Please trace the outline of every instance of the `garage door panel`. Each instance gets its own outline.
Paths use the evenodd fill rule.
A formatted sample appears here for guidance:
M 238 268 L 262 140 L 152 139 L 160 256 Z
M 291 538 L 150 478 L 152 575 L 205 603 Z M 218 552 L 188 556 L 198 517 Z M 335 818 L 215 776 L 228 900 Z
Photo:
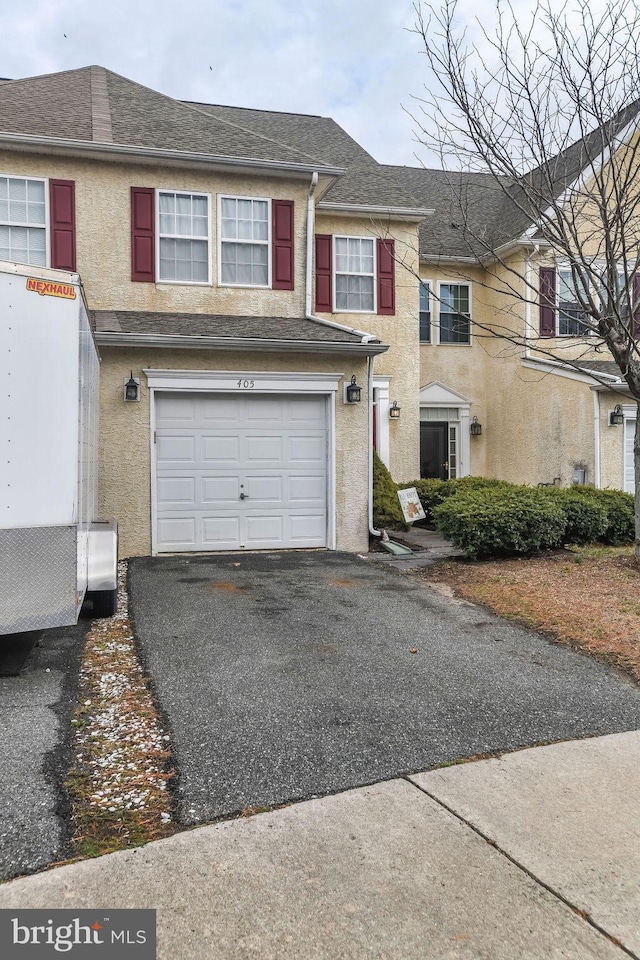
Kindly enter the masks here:
M 283 516 L 265 513 L 261 514 L 248 514 L 246 517 L 246 540 L 256 546 L 260 544 L 282 543 L 284 539 L 284 520 Z
M 178 464 L 183 465 L 195 463 L 196 447 L 196 442 L 193 436 L 168 435 L 158 437 L 157 442 L 157 456 L 158 462 L 169 468 L 173 464 Z
M 322 546 L 325 542 L 325 519 L 324 514 L 293 514 L 289 516 L 289 522 L 290 528 L 289 532 L 290 538 L 293 542 L 303 542 L 306 544 L 311 541 L 317 541 L 317 545 Z
M 248 435 L 245 442 L 246 459 L 249 464 L 257 462 L 273 462 L 278 464 L 282 463 L 283 455 L 283 437 L 278 435 L 266 436 Z
M 166 476 L 159 478 L 157 486 L 157 494 L 158 502 L 167 507 L 176 505 L 194 507 L 196 503 L 196 479 L 193 477 L 176 477 Z
M 226 395 L 213 393 L 174 397 L 156 396 L 156 474 L 157 551 L 268 549 L 326 546 L 327 510 L 327 400 L 321 396 Z
M 264 397 L 260 398 L 259 402 L 255 404 L 253 396 L 245 398 L 246 404 L 246 419 L 247 423 L 252 424 L 257 422 L 264 423 L 275 423 L 282 424 L 284 417 L 284 409 L 285 401 L 278 397 Z
M 289 438 L 289 460 L 293 462 L 305 462 L 320 463 L 325 461 L 326 457 L 326 445 L 324 436 L 294 436 Z
M 159 518 L 158 525 L 158 529 L 159 539 L 162 544 L 164 549 L 174 550 L 183 549 L 194 549 L 196 545 L 196 517 L 184 518 Z
M 239 423 L 241 419 L 241 398 L 233 396 L 226 396 L 212 395 L 210 396 L 202 396 L 199 420 L 206 424 L 224 424 L 233 425 Z
M 163 395 L 157 399 L 156 408 L 156 425 L 164 427 L 178 427 L 195 423 L 196 415 L 196 397 L 191 395 Z
M 225 465 L 238 464 L 240 461 L 240 441 L 238 436 L 218 435 L 207 434 L 200 437 L 200 462 L 203 464 L 217 464 L 224 463 Z
M 200 478 L 200 499 L 201 503 L 207 505 L 215 503 L 220 505 L 232 503 L 236 505 L 239 499 L 240 487 L 240 481 L 238 476 L 228 477 L 218 477 L 204 476 Z
M 297 476 L 291 476 L 289 479 L 289 497 L 291 501 L 315 501 L 324 503 L 326 496 L 326 478 L 324 474 L 319 475 Z
M 284 494 L 284 478 L 279 475 L 275 476 L 246 476 L 245 492 L 252 502 L 257 500 L 262 501 L 272 501 L 281 502 L 285 499 Z
M 215 550 L 222 549 L 237 549 L 240 541 L 240 521 L 238 516 L 220 516 L 212 517 L 208 516 L 201 519 L 202 533 L 201 547 Z

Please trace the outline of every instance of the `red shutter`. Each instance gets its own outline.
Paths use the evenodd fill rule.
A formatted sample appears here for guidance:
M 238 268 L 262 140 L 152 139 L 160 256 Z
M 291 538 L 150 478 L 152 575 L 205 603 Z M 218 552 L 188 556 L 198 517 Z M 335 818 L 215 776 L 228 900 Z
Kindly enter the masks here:
M 634 274 L 632 282 L 632 317 L 631 330 L 632 336 L 636 339 L 640 338 L 640 274 Z
M 154 188 L 147 188 L 131 187 L 131 280 L 142 282 L 153 282 L 155 278 L 155 230 L 154 207 Z
M 555 268 L 542 267 L 539 272 L 540 280 L 540 302 L 539 333 L 541 337 L 555 337 L 556 329 L 556 272 Z
M 272 205 L 272 289 L 294 290 L 294 202 L 285 200 L 273 200 Z
M 51 267 L 75 272 L 76 268 L 75 206 L 75 181 L 49 179 L 51 257 Z
M 382 239 L 378 238 L 376 242 L 377 252 L 377 313 L 383 315 L 395 315 L 395 270 L 394 241 L 390 239 Z
M 332 235 L 315 235 L 315 249 L 316 291 L 315 309 L 319 312 L 333 312 L 332 287 Z

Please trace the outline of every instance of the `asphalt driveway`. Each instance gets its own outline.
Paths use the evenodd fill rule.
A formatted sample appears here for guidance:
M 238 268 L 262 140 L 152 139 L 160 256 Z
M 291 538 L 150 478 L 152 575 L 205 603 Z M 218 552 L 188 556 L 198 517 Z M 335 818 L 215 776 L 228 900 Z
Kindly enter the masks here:
M 640 690 L 616 671 L 471 605 L 452 602 L 422 583 L 352 555 L 320 552 L 134 559 L 130 565 L 130 601 L 135 630 L 159 703 L 171 731 L 178 770 L 179 814 L 184 824 L 206 821 L 241 810 L 324 794 L 429 768 L 440 762 L 542 742 L 640 729 Z

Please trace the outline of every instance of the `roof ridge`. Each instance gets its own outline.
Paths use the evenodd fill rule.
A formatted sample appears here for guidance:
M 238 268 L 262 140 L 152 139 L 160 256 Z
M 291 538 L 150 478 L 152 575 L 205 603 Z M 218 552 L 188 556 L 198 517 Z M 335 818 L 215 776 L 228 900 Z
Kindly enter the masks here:
M 92 65 L 60 71 L 54 71 L 42 74 L 19 78 L 3 78 L 3 83 L 8 84 L 18 84 L 27 83 L 52 77 L 57 77 L 70 74 L 77 74 L 90 72 Z
M 105 68 L 98 66 L 90 66 L 91 111 L 92 137 L 93 142 L 113 143 L 112 119 L 109 99 L 109 95 Z
M 291 111 L 275 110 L 257 107 L 250 107 L 219 103 L 210 103 L 203 101 L 197 101 L 181 100 L 182 103 L 188 106 L 205 107 L 220 107 L 224 109 L 243 110 L 264 113 L 274 114 L 286 116 L 305 117 L 316 119 L 332 120 L 333 118 L 318 114 L 314 114 L 302 113 L 298 111 Z

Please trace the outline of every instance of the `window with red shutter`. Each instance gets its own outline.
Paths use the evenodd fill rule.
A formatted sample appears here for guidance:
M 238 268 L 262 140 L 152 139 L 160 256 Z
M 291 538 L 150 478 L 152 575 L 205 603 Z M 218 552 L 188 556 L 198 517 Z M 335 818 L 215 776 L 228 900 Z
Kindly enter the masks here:
M 636 339 L 640 338 L 640 274 L 634 274 L 632 282 L 632 319 L 631 328 L 632 336 Z
M 542 337 L 551 337 L 555 336 L 556 330 L 556 271 L 555 267 L 541 267 L 539 273 L 540 302 L 539 313 L 539 335 Z
M 155 278 L 155 247 L 154 188 L 131 187 L 131 280 L 141 282 L 153 282 Z
M 285 200 L 272 200 L 272 288 L 282 290 L 294 290 L 294 202 Z
M 50 179 L 49 188 L 51 267 L 75 272 L 76 268 L 75 185 L 74 181 L 66 180 Z
M 332 312 L 333 308 L 332 261 L 332 235 L 315 235 L 315 269 L 316 289 L 315 308 L 317 312 Z
M 377 313 L 381 315 L 395 315 L 395 267 L 394 240 L 378 238 L 376 243 L 377 251 Z

